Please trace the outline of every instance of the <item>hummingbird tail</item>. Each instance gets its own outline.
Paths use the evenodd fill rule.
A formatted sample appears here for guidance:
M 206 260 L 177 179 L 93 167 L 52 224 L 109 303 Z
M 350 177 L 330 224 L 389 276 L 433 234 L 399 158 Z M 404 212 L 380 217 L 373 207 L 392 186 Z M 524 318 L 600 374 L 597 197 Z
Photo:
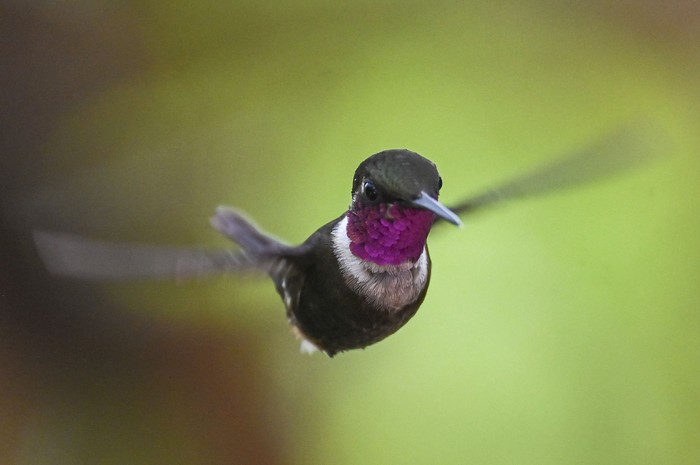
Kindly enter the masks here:
M 267 233 L 262 230 L 241 212 L 229 207 L 221 206 L 217 208 L 215 215 L 210 220 L 211 225 L 222 234 L 236 243 L 248 254 L 254 257 L 263 258 L 274 258 L 284 254 L 290 252 L 293 248 Z

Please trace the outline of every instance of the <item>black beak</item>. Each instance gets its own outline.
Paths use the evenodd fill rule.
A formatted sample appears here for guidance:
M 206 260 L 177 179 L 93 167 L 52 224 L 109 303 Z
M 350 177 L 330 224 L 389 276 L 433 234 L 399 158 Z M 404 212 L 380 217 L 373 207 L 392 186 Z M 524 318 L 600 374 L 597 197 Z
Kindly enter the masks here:
M 458 215 L 443 205 L 438 201 L 425 192 L 421 192 L 421 194 L 415 199 L 409 202 L 411 205 L 431 211 L 441 218 L 457 226 L 464 226 Z

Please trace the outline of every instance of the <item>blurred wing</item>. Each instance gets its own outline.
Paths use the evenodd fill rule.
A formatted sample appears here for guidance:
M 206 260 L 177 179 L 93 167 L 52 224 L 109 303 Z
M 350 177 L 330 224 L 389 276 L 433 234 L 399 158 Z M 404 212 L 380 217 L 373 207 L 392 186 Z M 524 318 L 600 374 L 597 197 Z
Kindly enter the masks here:
M 607 136 L 595 143 L 561 158 L 523 175 L 517 176 L 451 207 L 454 212 L 461 215 L 468 214 L 486 207 L 510 200 L 547 193 L 558 190 L 572 188 L 618 175 L 632 170 L 643 165 L 659 154 L 659 138 L 654 139 L 653 135 L 659 135 L 658 131 L 638 126 L 630 126 Z
M 230 250 L 214 250 L 131 244 L 118 244 L 93 240 L 78 236 L 54 232 L 34 231 L 34 239 L 40 255 L 48 271 L 53 275 L 94 280 L 118 280 L 148 278 L 195 278 L 219 273 L 249 271 L 264 271 L 271 265 L 268 261 L 260 262 L 251 258 L 243 252 Z

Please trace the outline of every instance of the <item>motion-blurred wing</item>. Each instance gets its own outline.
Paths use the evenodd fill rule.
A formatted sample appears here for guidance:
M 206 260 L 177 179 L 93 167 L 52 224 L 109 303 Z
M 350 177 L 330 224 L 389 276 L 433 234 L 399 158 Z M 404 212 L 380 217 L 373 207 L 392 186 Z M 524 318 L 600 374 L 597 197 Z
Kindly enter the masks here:
M 575 187 L 618 175 L 641 166 L 659 154 L 659 139 L 653 137 L 659 135 L 658 131 L 638 126 L 630 126 L 612 134 L 585 148 L 555 160 L 528 173 L 517 176 L 451 207 L 454 212 L 461 215 L 470 213 L 506 201 Z
M 34 238 L 40 255 L 49 272 L 58 276 L 95 280 L 118 280 L 148 278 L 195 278 L 219 273 L 249 271 L 264 271 L 271 263 L 254 260 L 241 251 L 227 250 L 214 250 L 131 244 L 118 244 L 88 239 L 83 237 L 55 232 L 35 231 Z

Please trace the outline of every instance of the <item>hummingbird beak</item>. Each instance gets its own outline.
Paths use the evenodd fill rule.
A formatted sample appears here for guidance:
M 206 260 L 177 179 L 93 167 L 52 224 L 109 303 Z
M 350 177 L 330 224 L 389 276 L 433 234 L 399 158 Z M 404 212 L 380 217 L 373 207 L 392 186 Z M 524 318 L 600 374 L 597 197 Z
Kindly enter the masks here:
M 439 217 L 457 226 L 464 226 L 458 215 L 453 212 L 431 196 L 425 192 L 422 192 L 417 198 L 410 201 L 409 204 L 428 210 L 434 213 Z

